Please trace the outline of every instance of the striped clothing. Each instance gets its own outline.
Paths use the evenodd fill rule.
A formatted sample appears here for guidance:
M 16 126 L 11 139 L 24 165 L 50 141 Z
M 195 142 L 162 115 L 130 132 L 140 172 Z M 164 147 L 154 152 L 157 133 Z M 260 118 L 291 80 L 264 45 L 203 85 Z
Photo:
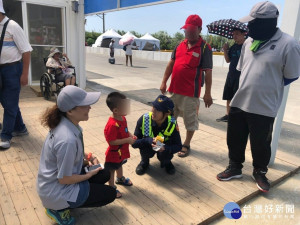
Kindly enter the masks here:
M 31 52 L 32 48 L 29 43 L 22 28 L 14 21 L 10 20 L 7 27 L 4 38 L 3 46 L 0 59 L 0 64 L 10 63 L 21 60 L 22 58 L 22 54 L 26 52 Z M 6 16 L 0 23 L 0 34 L 2 33 L 3 27 L 6 22 L 7 22 L 8 18 Z

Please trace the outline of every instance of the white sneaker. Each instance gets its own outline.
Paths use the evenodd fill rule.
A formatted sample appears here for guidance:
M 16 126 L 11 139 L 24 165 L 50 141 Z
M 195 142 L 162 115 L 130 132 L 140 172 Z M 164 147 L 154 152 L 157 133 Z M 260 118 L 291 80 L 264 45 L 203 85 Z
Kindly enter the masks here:
M 1 140 L 0 144 L 0 148 L 5 149 L 11 148 L 10 147 L 10 145 L 11 141 L 9 140 Z

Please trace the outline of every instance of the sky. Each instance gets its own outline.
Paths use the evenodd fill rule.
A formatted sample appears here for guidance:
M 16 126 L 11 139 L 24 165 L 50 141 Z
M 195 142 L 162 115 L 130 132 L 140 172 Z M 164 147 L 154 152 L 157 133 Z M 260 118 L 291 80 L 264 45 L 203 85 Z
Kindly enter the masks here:
M 116 30 L 133 31 L 143 34 L 147 32 L 154 33 L 161 30 L 166 31 L 171 35 L 177 32 L 184 32 L 179 30 L 184 24 L 187 17 L 192 14 L 197 14 L 203 19 L 203 34 L 207 34 L 207 30 L 206 25 L 216 20 L 223 19 L 238 19 L 244 16 L 248 15 L 253 5 L 263 0 L 184 0 L 181 1 L 144 7 L 113 12 L 110 12 L 105 15 L 105 26 L 106 30 L 112 28 Z M 86 27 L 85 27 L 87 31 L 91 31 L 102 32 L 102 19 L 96 16 L 87 16 Z M 283 10 L 284 0 L 271 0 L 278 7 L 280 12 Z

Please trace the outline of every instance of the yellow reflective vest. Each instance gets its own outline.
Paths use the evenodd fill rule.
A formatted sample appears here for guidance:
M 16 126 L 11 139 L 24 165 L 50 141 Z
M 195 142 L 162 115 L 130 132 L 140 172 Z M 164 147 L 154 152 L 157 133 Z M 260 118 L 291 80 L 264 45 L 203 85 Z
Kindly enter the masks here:
M 142 132 L 143 136 L 146 137 L 150 137 L 154 138 L 154 136 L 152 128 L 152 112 L 150 112 L 143 115 Z M 173 133 L 176 127 L 176 119 L 170 115 L 168 117 L 168 125 L 166 129 L 158 134 L 158 136 L 164 137 L 164 139 L 166 142 Z

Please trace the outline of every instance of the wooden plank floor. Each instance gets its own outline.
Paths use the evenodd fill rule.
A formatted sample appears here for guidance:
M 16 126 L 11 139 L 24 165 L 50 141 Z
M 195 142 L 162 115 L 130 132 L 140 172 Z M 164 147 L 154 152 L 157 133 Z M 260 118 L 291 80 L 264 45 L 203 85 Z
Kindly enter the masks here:
M 158 160 L 154 157 L 151 161 L 151 166 L 148 173 L 143 176 L 135 175 L 135 169 L 140 159 L 139 151 L 131 148 L 131 157 L 124 167 L 124 175 L 130 177 L 135 185 L 131 187 L 118 187 L 123 194 L 123 198 L 118 200 L 107 206 L 100 208 L 79 209 L 71 210 L 78 224 L 101 224 L 105 225 L 138 224 L 206 224 L 221 215 L 224 205 L 230 201 L 242 203 L 260 194 L 250 176 L 252 171 L 249 145 L 246 154 L 246 163 L 243 171 L 244 175 L 243 179 L 226 182 L 220 182 L 216 180 L 216 174 L 224 169 L 228 164 L 226 140 L 226 133 L 222 131 L 200 124 L 200 129 L 195 136 L 190 157 L 181 159 L 175 155 L 173 161 L 177 171 L 173 176 L 167 175 L 165 171 L 160 168 Z M 20 105 L 24 120 L 30 133 L 30 136 L 13 138 L 12 147 L 7 151 L 0 151 L 0 224 L 15 225 L 19 224 L 30 225 L 44 225 L 53 224 L 45 214 L 44 209 L 36 192 L 36 179 L 41 149 L 48 131 L 40 125 L 39 117 L 43 111 L 54 103 L 35 96 L 29 88 L 23 88 L 21 96 Z M 90 120 L 81 124 L 84 129 L 85 150 L 94 152 L 103 163 L 105 151 L 107 147 L 103 134 L 103 130 L 110 113 L 105 104 L 105 96 L 103 95 L 98 103 L 91 108 Z M 300 166 L 300 161 L 298 157 L 288 152 L 278 151 L 275 165 L 270 168 L 268 175 L 273 185 L 288 176 Z M 131 101 L 131 114 L 127 116 L 130 131 L 133 132 L 138 118 L 150 109 L 147 105 Z M 180 129 L 184 131 L 183 121 L 179 119 Z M 182 138 L 186 135 L 182 132 Z

